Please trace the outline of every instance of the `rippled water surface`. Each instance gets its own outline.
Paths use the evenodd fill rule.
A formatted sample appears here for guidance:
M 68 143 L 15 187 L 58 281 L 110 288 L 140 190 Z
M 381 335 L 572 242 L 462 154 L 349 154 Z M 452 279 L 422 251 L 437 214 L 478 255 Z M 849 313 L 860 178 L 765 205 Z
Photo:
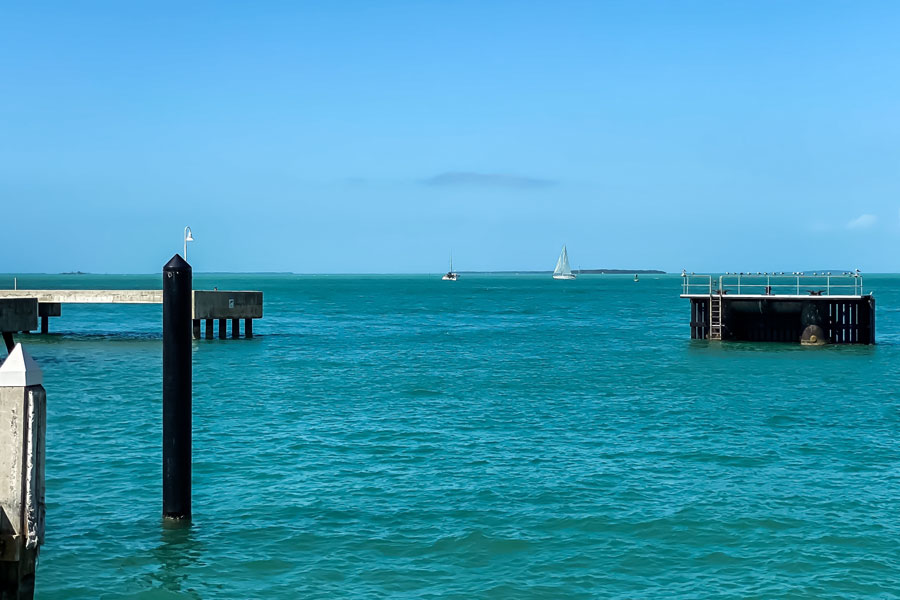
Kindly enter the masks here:
M 566 283 L 544 276 L 463 276 L 454 284 L 431 277 L 268 276 L 197 275 L 194 287 L 264 290 L 266 311 L 252 339 L 194 341 L 194 524 L 186 530 L 161 524 L 161 312 L 158 306 L 64 306 L 49 335 L 21 338 L 44 369 L 48 399 L 47 538 L 38 569 L 38 598 L 769 598 L 894 597 L 900 587 L 900 402 L 896 391 L 900 348 L 900 277 L 867 277 L 878 301 L 878 346 L 805 348 L 788 345 L 690 342 L 687 307 L 676 276 L 584 276 Z M 160 287 L 160 276 L 20 276 L 19 287 Z

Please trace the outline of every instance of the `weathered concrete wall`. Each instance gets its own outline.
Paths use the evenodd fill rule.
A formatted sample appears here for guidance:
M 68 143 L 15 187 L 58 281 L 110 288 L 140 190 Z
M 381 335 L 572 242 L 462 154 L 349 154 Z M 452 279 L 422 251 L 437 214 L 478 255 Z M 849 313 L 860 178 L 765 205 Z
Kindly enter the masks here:
M 41 303 L 115 303 L 138 304 L 162 304 L 162 290 L 0 290 L 0 298 L 36 298 Z
M 38 308 L 38 303 L 33 297 L 31 298 L 16 298 L 0 299 L 0 332 L 9 332 L 30 331 L 37 328 Z
M 18 344 L 0 368 L 0 598 L 29 600 L 33 597 L 36 562 L 39 547 L 43 540 L 45 439 L 46 431 L 46 397 L 39 368 Z
M 263 317 L 263 293 L 256 291 L 221 291 L 193 290 L 193 319 L 259 318 Z
M 40 302 L 38 306 L 38 312 L 40 317 L 57 317 L 61 316 L 61 303 L 48 303 Z

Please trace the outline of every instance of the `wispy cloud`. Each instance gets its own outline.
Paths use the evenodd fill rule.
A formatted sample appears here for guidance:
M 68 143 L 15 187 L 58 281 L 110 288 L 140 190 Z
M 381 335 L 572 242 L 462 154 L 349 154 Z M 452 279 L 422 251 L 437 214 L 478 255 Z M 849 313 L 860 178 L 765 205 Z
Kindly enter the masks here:
M 553 180 L 504 174 L 477 173 L 473 172 L 444 172 L 423 180 L 424 185 L 439 187 L 487 187 L 521 189 L 533 189 L 550 187 L 558 183 Z
M 863 214 L 849 221 L 846 225 L 848 229 L 861 229 L 868 228 L 874 225 L 877 220 L 877 216 L 870 214 Z

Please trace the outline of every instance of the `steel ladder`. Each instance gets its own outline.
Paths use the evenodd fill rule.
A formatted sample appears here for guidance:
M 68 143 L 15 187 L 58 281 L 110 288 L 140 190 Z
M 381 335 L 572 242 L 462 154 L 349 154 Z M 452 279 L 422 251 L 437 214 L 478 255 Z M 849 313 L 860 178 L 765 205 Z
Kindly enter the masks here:
M 709 340 L 713 340 L 722 341 L 722 309 L 723 301 L 721 292 L 710 295 L 710 327 L 708 337 Z

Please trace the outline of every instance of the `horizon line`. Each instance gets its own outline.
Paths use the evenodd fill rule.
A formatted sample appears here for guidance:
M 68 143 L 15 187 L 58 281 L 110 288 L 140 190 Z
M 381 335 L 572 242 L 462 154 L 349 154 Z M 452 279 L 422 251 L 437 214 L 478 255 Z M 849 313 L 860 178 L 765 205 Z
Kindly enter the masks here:
M 442 271 L 374 272 L 345 271 L 327 272 L 262 271 L 193 271 L 193 275 L 431 275 L 445 273 Z M 76 273 L 56 272 L 18 272 L 0 273 L 0 276 L 18 277 L 25 276 L 70 276 L 74 277 L 83 276 L 130 276 L 161 275 L 161 272 L 80 272 Z M 612 268 L 608 269 L 573 269 L 573 272 L 586 275 L 603 273 L 610 274 L 669 274 L 680 275 L 680 272 L 666 271 L 659 269 L 627 269 Z M 553 269 L 543 269 L 539 270 L 529 269 L 506 269 L 502 270 L 457 270 L 458 273 L 477 274 L 542 274 L 553 273 Z

